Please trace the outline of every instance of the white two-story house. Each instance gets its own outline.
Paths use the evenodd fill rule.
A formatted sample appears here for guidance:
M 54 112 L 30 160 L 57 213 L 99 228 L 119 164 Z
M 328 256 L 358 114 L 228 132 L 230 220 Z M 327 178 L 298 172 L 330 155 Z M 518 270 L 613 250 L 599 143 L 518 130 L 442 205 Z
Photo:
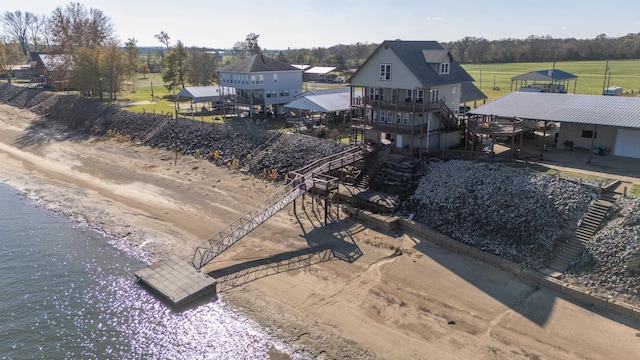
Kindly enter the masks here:
M 386 144 L 410 154 L 416 155 L 431 150 L 449 148 L 460 145 L 461 131 L 457 120 L 462 84 L 475 80 L 451 57 L 453 56 L 436 41 L 401 41 L 384 41 L 356 72 L 350 79 L 352 116 L 352 140 Z
M 257 110 L 265 111 L 269 108 L 279 115 L 283 112 L 282 105 L 294 100 L 295 96 L 302 92 L 302 70 L 291 65 L 263 55 L 255 55 L 217 69 L 220 76 L 220 86 L 235 88 L 235 96 L 231 96 L 234 105 L 247 108 L 252 115 Z

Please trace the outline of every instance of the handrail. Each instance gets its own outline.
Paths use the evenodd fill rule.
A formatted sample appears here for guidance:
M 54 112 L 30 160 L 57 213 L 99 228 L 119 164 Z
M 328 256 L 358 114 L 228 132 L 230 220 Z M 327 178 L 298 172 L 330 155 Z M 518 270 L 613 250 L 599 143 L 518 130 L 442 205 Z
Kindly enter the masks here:
M 362 159 L 364 155 L 364 148 L 360 146 L 320 159 L 292 173 L 294 176 L 292 181 L 266 199 L 258 205 L 232 222 L 224 228 L 199 245 L 196 249 L 191 263 L 198 271 L 220 254 L 285 207 L 314 186 L 315 182 L 315 177 L 335 169 L 345 166 Z

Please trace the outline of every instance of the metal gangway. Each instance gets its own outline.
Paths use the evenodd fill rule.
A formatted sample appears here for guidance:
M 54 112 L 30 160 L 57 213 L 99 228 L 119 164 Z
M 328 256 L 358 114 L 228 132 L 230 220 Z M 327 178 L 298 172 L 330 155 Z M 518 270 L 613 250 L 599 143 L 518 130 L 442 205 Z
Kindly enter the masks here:
M 302 168 L 292 172 L 293 178 L 289 183 L 255 207 L 231 223 L 197 247 L 193 257 L 192 264 L 198 271 L 221 253 L 236 243 L 246 235 L 312 188 L 327 189 L 329 180 L 322 175 L 330 171 L 346 166 L 363 159 L 365 150 L 363 146 L 359 146 L 318 160 Z

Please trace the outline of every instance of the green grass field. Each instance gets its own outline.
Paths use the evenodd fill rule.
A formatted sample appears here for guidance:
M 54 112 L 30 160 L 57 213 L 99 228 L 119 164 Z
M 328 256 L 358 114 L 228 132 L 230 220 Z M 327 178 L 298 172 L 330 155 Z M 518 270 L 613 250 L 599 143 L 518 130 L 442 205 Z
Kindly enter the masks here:
M 492 100 L 511 92 L 511 78 L 533 71 L 553 69 L 553 62 L 546 63 L 517 63 L 495 64 L 467 64 L 462 66 L 475 80 L 475 84 Z M 556 62 L 555 68 L 578 76 L 575 86 L 575 94 L 602 94 L 603 84 L 605 84 L 605 75 L 606 61 L 576 61 L 572 62 Z M 607 80 L 607 86 L 618 86 L 623 87 L 625 93 L 640 93 L 640 60 L 616 60 L 609 62 L 611 76 Z M 574 93 L 574 81 L 569 84 L 568 92 Z M 517 91 L 515 82 L 513 91 Z M 500 89 L 494 90 L 494 86 Z

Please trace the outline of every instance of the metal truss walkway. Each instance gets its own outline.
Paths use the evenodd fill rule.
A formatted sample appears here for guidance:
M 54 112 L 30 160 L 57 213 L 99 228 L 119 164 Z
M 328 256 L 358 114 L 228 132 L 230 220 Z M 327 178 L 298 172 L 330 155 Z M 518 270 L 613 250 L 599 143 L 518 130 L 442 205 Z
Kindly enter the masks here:
M 330 183 L 337 181 L 337 179 L 323 175 L 328 172 L 356 162 L 364 158 L 365 149 L 360 146 L 318 160 L 304 167 L 293 172 L 293 180 L 254 208 L 231 223 L 197 247 L 192 261 L 193 265 L 198 271 L 221 253 L 233 245 L 253 230 L 312 188 L 324 190 L 331 188 Z

